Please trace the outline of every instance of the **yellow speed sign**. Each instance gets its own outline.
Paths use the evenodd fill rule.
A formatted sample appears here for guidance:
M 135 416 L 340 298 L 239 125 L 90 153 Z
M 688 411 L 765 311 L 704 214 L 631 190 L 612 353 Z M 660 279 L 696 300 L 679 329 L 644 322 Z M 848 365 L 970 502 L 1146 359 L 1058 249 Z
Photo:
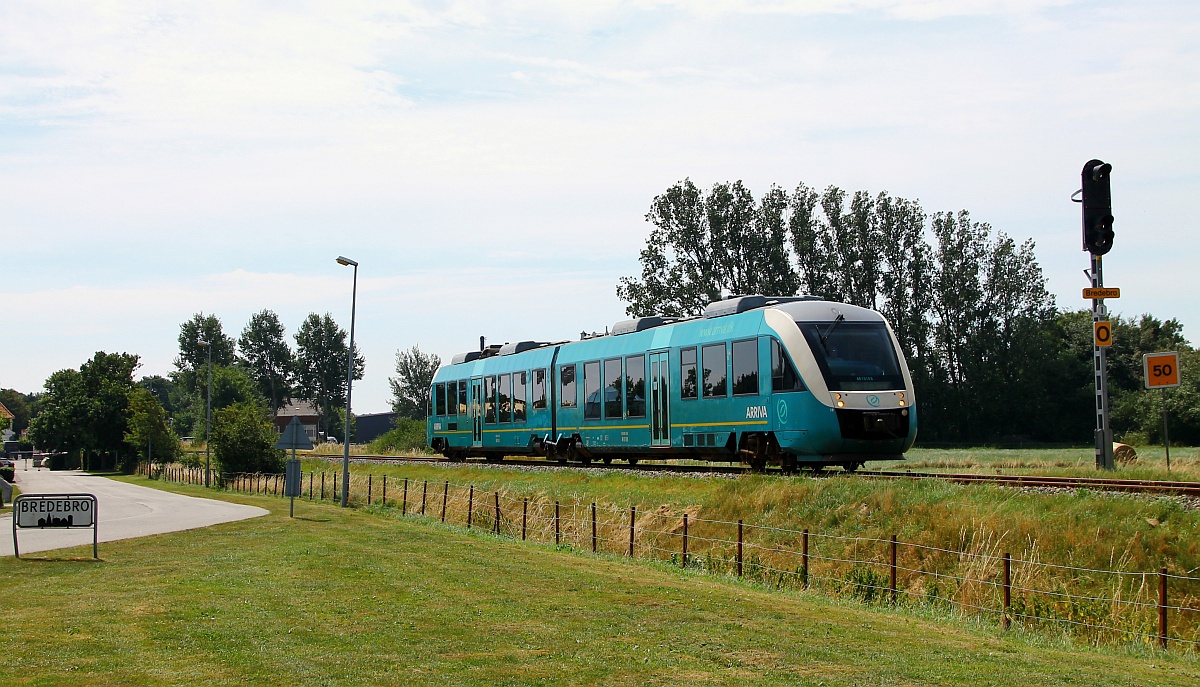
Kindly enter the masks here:
M 1160 353 L 1144 354 L 1143 358 L 1145 377 L 1145 387 L 1148 389 L 1176 387 L 1180 386 L 1179 360 L 1177 351 Z
M 1108 347 L 1112 345 L 1112 326 L 1110 322 L 1106 321 L 1094 321 L 1094 341 L 1096 346 L 1101 347 Z

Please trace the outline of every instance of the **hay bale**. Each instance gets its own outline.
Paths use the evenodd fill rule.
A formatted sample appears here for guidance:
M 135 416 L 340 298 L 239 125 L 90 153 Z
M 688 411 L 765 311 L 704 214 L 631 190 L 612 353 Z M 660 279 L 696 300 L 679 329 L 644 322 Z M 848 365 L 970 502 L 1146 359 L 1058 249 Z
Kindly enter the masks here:
M 1127 465 L 1136 462 L 1138 458 L 1135 449 L 1131 446 L 1126 444 L 1114 442 L 1113 446 L 1114 452 L 1114 459 L 1117 464 Z

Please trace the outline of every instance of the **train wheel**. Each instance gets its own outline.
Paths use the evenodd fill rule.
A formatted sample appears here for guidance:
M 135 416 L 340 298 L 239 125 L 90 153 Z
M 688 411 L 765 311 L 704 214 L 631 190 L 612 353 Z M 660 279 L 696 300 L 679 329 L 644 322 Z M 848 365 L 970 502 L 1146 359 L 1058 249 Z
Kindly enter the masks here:
M 857 471 L 857 469 L 864 464 L 860 462 L 851 462 L 843 464 L 843 469 L 847 472 L 851 473 Z
M 611 464 L 612 460 L 611 456 L 606 456 L 602 458 L 603 464 L 607 465 Z
M 638 464 L 639 460 L 638 458 L 632 457 L 627 459 L 629 465 L 631 466 L 635 466 Z
M 782 469 L 785 474 L 794 474 L 797 469 L 797 459 L 793 454 L 785 453 L 781 459 L 781 465 Z

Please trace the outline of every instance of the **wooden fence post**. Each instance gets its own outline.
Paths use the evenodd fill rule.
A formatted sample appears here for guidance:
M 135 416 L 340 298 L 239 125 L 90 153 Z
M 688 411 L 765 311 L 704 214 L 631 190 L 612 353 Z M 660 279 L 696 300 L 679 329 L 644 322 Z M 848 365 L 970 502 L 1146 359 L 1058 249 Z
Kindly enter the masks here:
M 422 497 L 421 501 L 420 514 L 425 516 L 426 510 L 426 499 L 427 493 L 428 479 L 423 481 Z
M 527 523 L 528 505 L 528 497 L 523 498 L 523 508 L 521 537 L 522 541 L 526 540 Z
M 738 525 L 737 534 L 737 552 L 736 556 L 737 568 L 737 576 L 740 578 L 743 574 L 743 521 L 739 518 L 737 525 Z
M 634 552 L 635 524 L 636 516 L 636 505 L 631 506 L 631 511 L 629 531 L 629 539 L 628 556 L 633 558 Z
M 896 606 L 897 600 L 897 536 L 892 534 L 890 542 L 890 588 L 891 604 Z
M 321 486 L 320 495 L 320 499 L 323 500 L 325 499 L 325 474 L 326 473 L 322 472 Z
M 310 471 L 310 476 L 309 493 L 308 497 L 311 502 L 313 499 L 313 486 L 315 474 L 313 471 Z
M 441 511 L 441 522 L 445 522 L 447 504 L 448 496 L 448 488 L 449 484 L 447 479 L 444 488 L 443 501 Z
M 807 588 L 809 584 L 809 532 L 806 528 L 802 533 L 802 584 L 803 588 Z
M 1162 567 L 1159 573 L 1159 604 L 1158 608 L 1159 642 L 1161 648 L 1165 650 L 1168 645 L 1167 601 L 1167 568 Z
M 559 502 L 555 500 L 555 512 L 554 516 L 555 536 L 555 545 L 558 546 L 560 542 L 560 525 Z
M 470 529 L 472 524 L 473 506 L 473 484 L 470 487 L 469 495 L 468 512 L 466 524 L 468 529 Z
M 371 505 L 372 501 L 373 491 L 373 475 L 369 474 L 368 477 L 368 492 L 367 505 Z
M 597 553 L 597 535 L 596 512 L 596 505 L 593 501 L 591 505 L 591 531 L 592 552 Z
M 407 504 L 408 482 L 408 478 L 404 478 L 403 494 L 402 501 L 402 516 L 406 515 Z
M 1011 560 L 1010 553 L 1006 552 L 1003 559 L 1003 604 L 1002 627 L 1005 630 L 1009 629 L 1011 620 L 1010 617 L 1011 595 Z
M 499 493 L 497 490 L 494 497 L 495 501 L 494 533 L 498 535 L 500 534 L 501 511 L 500 508 Z
M 681 559 L 682 567 L 686 568 L 688 559 L 688 515 L 685 511 L 683 515 L 682 546 L 682 557 Z

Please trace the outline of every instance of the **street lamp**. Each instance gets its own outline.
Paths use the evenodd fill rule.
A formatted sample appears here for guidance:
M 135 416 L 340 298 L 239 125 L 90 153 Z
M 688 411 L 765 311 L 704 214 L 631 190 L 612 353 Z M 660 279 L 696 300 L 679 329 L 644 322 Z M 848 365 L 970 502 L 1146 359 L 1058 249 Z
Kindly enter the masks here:
M 197 344 L 206 348 L 208 354 L 207 377 L 206 410 L 205 445 L 205 487 L 210 487 L 210 438 L 211 416 L 211 391 L 212 347 L 209 341 L 205 340 L 198 340 Z
M 347 389 L 343 443 L 343 464 L 341 506 L 348 507 L 349 477 L 349 470 L 351 395 L 354 366 L 354 339 L 357 273 L 358 263 L 346 257 L 340 256 L 335 261 L 342 266 L 352 266 L 354 270 L 352 297 L 352 317 L 350 331 L 350 340 L 348 356 Z

